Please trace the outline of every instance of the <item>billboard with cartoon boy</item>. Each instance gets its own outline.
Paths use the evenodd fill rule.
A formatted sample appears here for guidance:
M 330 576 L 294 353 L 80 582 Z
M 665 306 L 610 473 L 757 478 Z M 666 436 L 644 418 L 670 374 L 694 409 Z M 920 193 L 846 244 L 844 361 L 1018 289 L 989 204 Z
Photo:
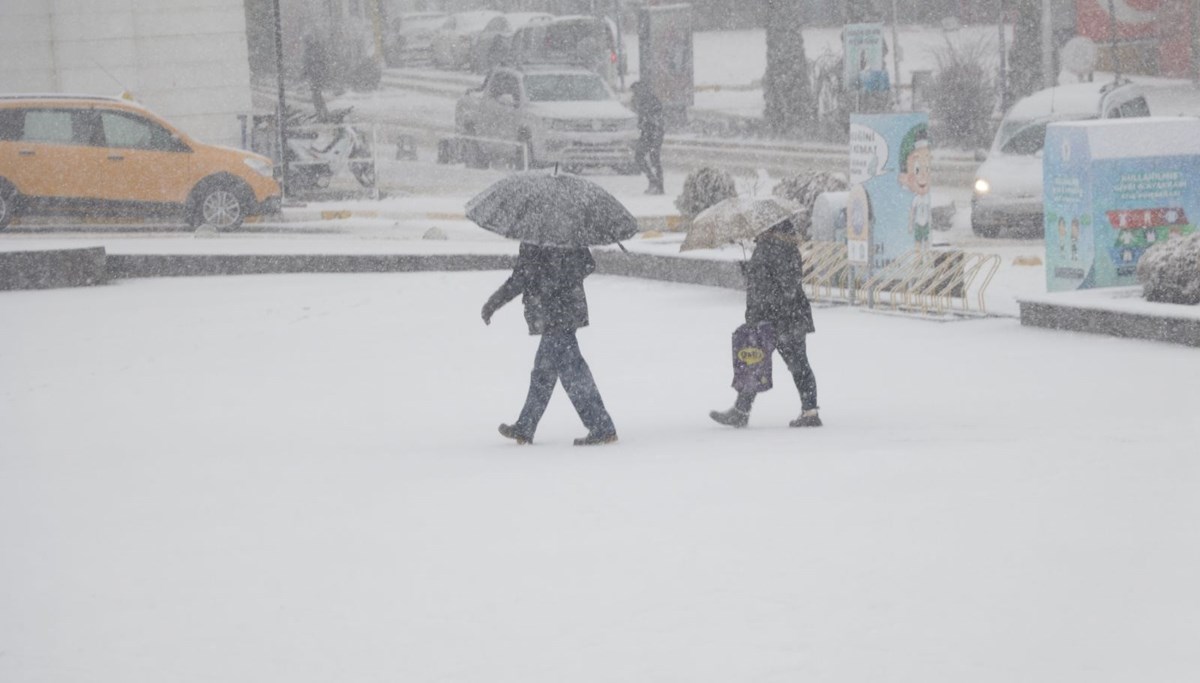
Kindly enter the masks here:
M 932 153 L 927 113 L 905 113 L 901 114 L 852 115 L 850 127 L 850 189 L 847 202 L 847 238 L 851 263 L 868 266 L 870 274 L 877 272 L 913 248 L 922 249 L 928 245 L 932 220 Z

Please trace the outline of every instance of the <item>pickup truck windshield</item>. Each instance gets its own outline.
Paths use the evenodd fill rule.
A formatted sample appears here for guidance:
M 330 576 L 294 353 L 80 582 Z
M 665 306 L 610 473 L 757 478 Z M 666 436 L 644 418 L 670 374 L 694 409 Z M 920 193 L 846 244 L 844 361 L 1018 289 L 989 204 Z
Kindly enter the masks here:
M 611 99 L 611 95 L 598 75 L 592 74 L 540 74 L 536 75 L 527 75 L 525 79 L 525 87 L 528 98 L 533 102 L 568 101 L 602 101 Z

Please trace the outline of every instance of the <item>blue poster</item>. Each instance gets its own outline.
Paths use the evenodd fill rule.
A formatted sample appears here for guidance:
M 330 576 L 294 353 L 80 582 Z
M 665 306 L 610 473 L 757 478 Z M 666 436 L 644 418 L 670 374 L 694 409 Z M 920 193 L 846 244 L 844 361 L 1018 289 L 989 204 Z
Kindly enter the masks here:
M 885 62 L 887 52 L 884 39 L 884 25 L 879 23 L 845 25 L 843 30 L 844 82 L 849 90 L 861 90 L 867 92 L 878 92 L 890 90 L 890 82 Z
M 911 249 L 927 247 L 932 223 L 932 153 L 927 113 L 905 113 L 901 114 L 852 115 L 850 125 L 850 187 L 847 200 L 847 242 L 851 264 L 868 266 L 868 272 L 874 274 Z
M 1157 242 L 1196 232 L 1195 220 L 1200 216 L 1200 120 L 1183 118 L 1134 118 L 1050 124 L 1043 154 L 1044 179 L 1046 266 L 1047 290 L 1058 291 L 1136 284 L 1136 265 L 1144 251 Z

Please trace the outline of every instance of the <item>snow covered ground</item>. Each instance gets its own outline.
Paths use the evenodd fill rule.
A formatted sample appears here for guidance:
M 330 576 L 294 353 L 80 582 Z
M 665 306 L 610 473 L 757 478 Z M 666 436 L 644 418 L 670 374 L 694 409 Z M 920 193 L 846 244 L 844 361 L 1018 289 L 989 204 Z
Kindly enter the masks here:
M 747 431 L 718 428 L 705 413 L 731 403 L 728 333 L 742 316 L 742 296 L 734 291 L 603 277 L 588 280 L 593 325 L 579 336 L 622 437 L 615 446 L 580 450 L 569 443 L 583 432 L 563 395 L 556 393 L 533 447 L 517 447 L 494 433 L 519 410 L 536 341 L 526 334 L 517 302 L 483 326 L 478 308 L 505 274 L 310 275 L 120 281 L 100 288 L 3 293 L 0 304 L 0 548 L 0 680 L 27 683 L 415 681 L 742 681 L 1191 681 L 1200 670 L 1199 501 L 1200 359 L 1191 348 L 1022 328 L 1011 318 L 937 324 L 838 308 L 818 308 L 810 347 L 827 427 L 803 431 L 786 428 L 799 402 L 780 366 Z

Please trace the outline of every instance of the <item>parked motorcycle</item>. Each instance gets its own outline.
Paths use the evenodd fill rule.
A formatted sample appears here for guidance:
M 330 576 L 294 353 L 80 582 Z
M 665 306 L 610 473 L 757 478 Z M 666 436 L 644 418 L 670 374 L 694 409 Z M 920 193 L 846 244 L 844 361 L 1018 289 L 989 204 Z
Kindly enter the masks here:
M 289 109 L 285 119 L 287 144 L 288 185 L 290 189 L 299 190 L 328 187 L 333 176 L 347 167 L 362 187 L 373 188 L 376 182 L 375 166 L 367 136 L 345 121 L 353 107 L 329 111 L 327 121 L 320 121 L 315 113 Z

